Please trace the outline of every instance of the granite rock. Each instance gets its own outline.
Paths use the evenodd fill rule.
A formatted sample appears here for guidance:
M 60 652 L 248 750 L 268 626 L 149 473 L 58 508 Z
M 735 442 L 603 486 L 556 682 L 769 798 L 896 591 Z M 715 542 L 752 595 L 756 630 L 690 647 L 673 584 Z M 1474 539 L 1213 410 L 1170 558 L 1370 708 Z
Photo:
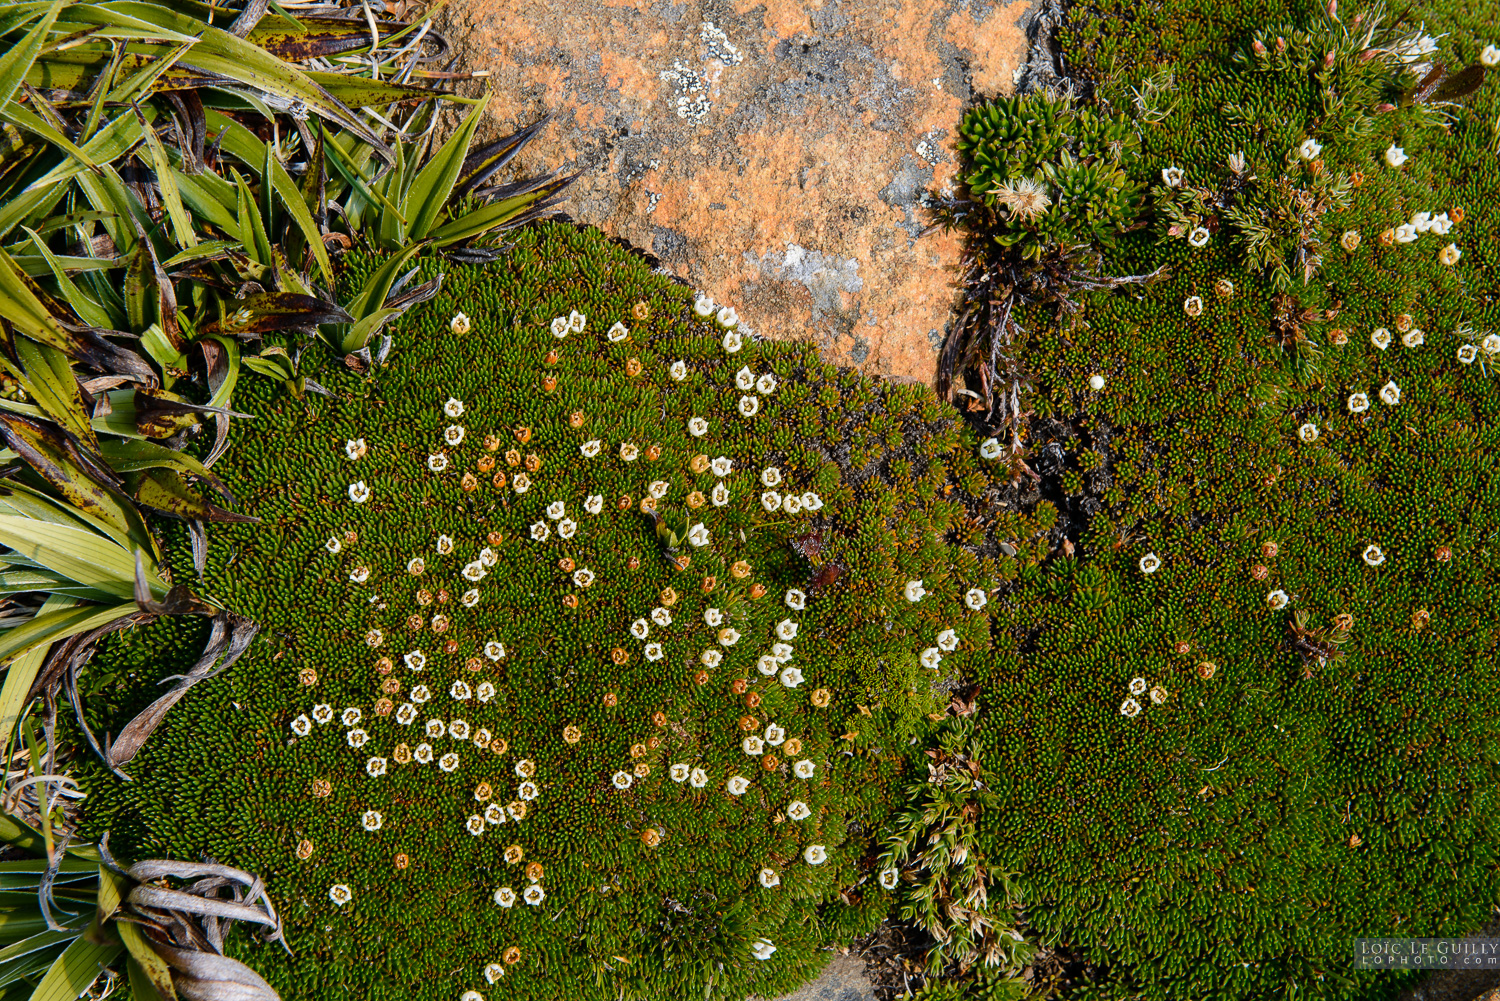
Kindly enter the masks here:
M 954 174 L 953 133 L 970 96 L 1010 93 L 1026 69 L 1029 0 L 712 0 L 469 0 L 447 8 L 438 20 L 465 70 L 487 70 L 494 95 L 485 129 L 491 136 L 553 115 L 544 132 L 518 157 L 517 174 L 532 174 L 555 168 L 583 172 L 560 209 L 644 249 L 697 289 L 736 307 L 745 325 L 765 336 L 814 340 L 828 360 L 929 383 L 955 298 L 951 284 L 961 247 L 957 234 L 921 233 L 928 223 L 923 192 L 950 186 Z

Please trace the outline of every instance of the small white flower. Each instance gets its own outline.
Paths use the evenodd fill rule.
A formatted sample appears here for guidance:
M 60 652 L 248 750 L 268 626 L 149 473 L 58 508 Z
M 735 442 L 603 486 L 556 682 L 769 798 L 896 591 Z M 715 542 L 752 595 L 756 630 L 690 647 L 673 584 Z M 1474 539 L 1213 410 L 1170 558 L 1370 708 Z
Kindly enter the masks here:
M 1298 430 L 1298 438 L 1305 443 L 1313 443 L 1319 438 L 1319 429 L 1314 423 L 1304 423 Z
M 1393 144 L 1385 151 L 1384 156 L 1386 163 L 1392 167 L 1401 167 L 1409 158 L 1405 153 L 1403 148 L 1398 147 Z
M 712 668 L 718 666 L 722 660 L 722 654 L 719 650 L 710 649 L 704 651 L 700 656 L 700 661 L 704 666 Z
M 492 640 L 487 642 L 484 647 L 484 654 L 489 660 L 497 662 L 505 656 L 505 648 L 502 642 Z
M 721 479 L 716 485 L 711 493 L 711 500 L 714 506 L 721 507 L 727 505 L 730 499 L 729 491 Z
M 354 569 L 349 576 L 350 581 L 356 583 L 363 583 L 370 577 L 370 571 L 367 567 L 361 566 Z
M 420 648 L 406 653 L 403 657 L 403 662 L 411 671 L 420 671 L 425 668 L 426 660 L 424 652 Z
M 981 444 L 979 449 L 979 453 L 982 458 L 988 460 L 993 460 L 1000 457 L 1002 450 L 1001 446 L 997 438 L 992 437 L 984 440 Z
M 455 398 L 449 398 L 444 405 L 444 411 L 445 415 L 452 419 L 457 419 L 463 415 L 465 411 L 465 405 L 460 401 Z
M 694 311 L 698 316 L 706 318 L 713 314 L 715 310 L 715 304 L 712 298 L 703 294 L 699 294 L 694 303 Z
M 816 766 L 810 759 L 802 759 L 795 763 L 792 770 L 795 777 L 805 780 L 813 778 Z
M 487 570 L 482 562 L 476 560 L 466 565 L 461 573 L 464 578 L 471 582 L 476 583 L 483 579 L 487 574 Z M 537 522 L 545 528 L 545 523 Z
M 419 684 L 415 686 L 410 690 L 409 695 L 410 700 L 417 704 L 423 704 L 431 699 L 431 695 L 430 691 L 426 685 Z
M 805 820 L 812 816 L 812 812 L 808 805 L 803 801 L 799 800 L 794 800 L 786 807 L 786 813 L 789 818 L 794 821 L 800 821 Z
M 679 783 L 686 781 L 690 773 L 690 766 L 685 763 L 674 763 L 669 770 L 669 776 L 672 781 Z
M 417 713 L 415 706 L 410 703 L 403 703 L 397 710 L 395 714 L 396 722 L 401 725 L 409 725 L 415 720 Z
M 1149 553 L 1141 558 L 1138 565 L 1141 572 L 1148 574 L 1155 572 L 1162 564 L 1161 560 L 1155 553 Z
M 1284 608 L 1288 605 L 1290 600 L 1288 594 L 1283 590 L 1278 589 L 1269 592 L 1266 599 L 1269 607 L 1273 610 L 1280 610 Z
M 444 435 L 445 441 L 448 445 L 456 447 L 462 443 L 465 435 L 465 428 L 459 425 L 450 425 L 445 430 Z
M 413 754 L 414 760 L 423 765 L 431 763 L 433 759 L 433 750 L 430 744 L 424 742 L 418 744 L 413 750 Z
M 451 773 L 456 770 L 459 765 L 460 761 L 459 755 L 454 752 L 448 752 L 439 759 L 439 766 L 442 771 Z
M 520 800 L 529 802 L 535 800 L 539 794 L 539 788 L 535 782 L 528 780 L 519 784 L 517 788 L 517 795 Z
M 383 818 L 380 812 L 373 810 L 366 810 L 363 815 L 361 822 L 365 831 L 370 832 L 378 831 L 383 826 Z
M 774 375 L 768 372 L 760 376 L 754 385 L 757 392 L 763 395 L 770 395 L 776 390 L 778 383 Z
M 768 889 L 773 888 L 779 885 L 781 881 L 779 875 L 772 869 L 768 867 L 763 867 L 758 874 L 758 880 L 761 886 Z
M 710 541 L 710 536 L 708 531 L 702 523 L 696 523 L 689 530 L 687 538 L 689 543 L 696 547 L 700 547 L 708 545 Z
M 675 381 L 683 381 L 687 376 L 687 368 L 684 361 L 679 360 L 672 363 L 669 369 L 669 375 Z
M 664 655 L 664 650 L 662 646 L 659 642 L 651 642 L 646 645 L 644 649 L 644 655 L 648 661 L 656 662 L 662 659 Z
M 566 337 L 569 332 L 570 327 L 569 322 L 567 317 L 557 317 L 552 320 L 550 324 L 550 328 L 554 337 L 561 339 Z
M 1168 694 L 1165 688 L 1159 685 L 1150 688 L 1150 698 L 1153 704 L 1162 704 L 1167 700 Z
M 759 408 L 759 397 L 746 395 L 739 398 L 738 409 L 741 415 L 748 418 L 755 416 Z
M 603 495 L 595 494 L 587 497 L 584 503 L 584 507 L 587 513 L 593 515 L 597 515 L 601 512 L 603 504 Z
M 557 530 L 560 537 L 565 540 L 570 539 L 576 534 L 577 524 L 570 519 L 565 518 L 558 523 Z
M 1201 314 L 1203 309 L 1203 302 L 1200 296 L 1195 295 L 1189 297 L 1184 300 L 1183 306 L 1185 313 L 1189 316 L 1195 317 Z
M 1500 63 L 1500 49 L 1491 44 L 1486 46 L 1481 52 L 1480 57 L 1480 62 L 1486 66 L 1494 66 Z
M 472 691 L 469 684 L 460 679 L 453 681 L 450 687 L 450 697 L 455 700 L 462 701 L 468 700 L 472 695 Z M 453 734 L 460 739 L 466 739 L 466 735 Z M 467 727 L 465 727 L 465 734 L 467 733 Z
M 1090 376 L 1088 383 L 1091 390 L 1098 391 L 1103 389 L 1106 383 L 1105 377 L 1101 374 L 1096 373 Z
M 345 709 L 341 716 L 341 723 L 348 728 L 357 725 L 362 716 L 361 710 L 357 708 L 351 707 Z
M 1139 714 L 1141 710 L 1140 704 L 1133 698 L 1127 698 L 1122 704 L 1120 708 L 1120 712 L 1127 717 L 1133 717 Z
M 1459 362 L 1465 365 L 1470 365 L 1477 359 L 1478 350 L 1476 346 L 1472 344 L 1465 344 L 1460 347 L 1457 352 L 1457 358 Z
M 969 609 L 977 611 L 983 609 L 987 604 L 987 596 L 983 590 L 979 588 L 970 588 L 965 595 L 965 604 Z
M 920 656 L 920 661 L 923 667 L 934 670 L 938 669 L 942 658 L 940 650 L 936 647 L 931 647 L 923 650 Z
M 794 494 L 787 494 L 783 499 L 783 510 L 789 514 L 798 514 L 802 506 L 799 498 Z
M 673 620 L 670 611 L 664 607 L 656 607 L 651 614 L 652 621 L 657 625 L 663 627 L 670 626 Z
M 576 311 L 571 311 L 569 318 L 569 327 L 572 332 L 577 333 L 582 333 L 585 328 L 586 317 L 582 314 Z
M 957 649 L 958 643 L 958 637 L 955 631 L 950 628 L 939 633 L 936 639 L 936 643 L 939 649 L 945 652 L 951 652 Z
M 789 609 L 800 611 L 805 609 L 806 593 L 799 589 L 793 588 L 787 591 L 785 597 L 785 603 Z
M 788 688 L 797 688 L 805 680 L 802 672 L 796 666 L 788 666 L 781 671 L 779 678 L 782 685 Z
M 1439 252 L 1438 258 L 1440 263 L 1447 266 L 1455 265 L 1463 254 L 1455 244 L 1450 243 Z
M 346 739 L 349 746 L 355 749 L 361 748 L 368 742 L 369 736 L 363 729 L 356 728 L 348 731 L 346 735 Z
M 817 493 L 808 491 L 801 496 L 801 503 L 803 508 L 810 512 L 815 512 L 821 509 L 823 503 L 820 497 Z
M 383 757 L 372 757 L 367 760 L 366 769 L 368 775 L 375 778 L 382 777 L 387 773 L 387 759 Z
M 516 493 L 524 493 L 528 491 L 531 484 L 529 477 L 525 472 L 517 472 L 512 479 L 512 486 Z
M 1431 229 L 1432 212 L 1421 211 L 1414 214 L 1409 222 L 1418 233 L 1426 233 Z
M 1414 328 L 1403 334 L 1401 339 L 1404 346 L 1410 349 L 1414 349 L 1421 346 L 1425 343 L 1425 333 L 1420 329 Z
M 1323 146 L 1310 138 L 1303 141 L 1299 147 L 1298 152 L 1301 157 L 1306 160 L 1312 160 L 1317 158 L 1321 154 Z
M 826 848 L 822 845 L 815 844 L 807 846 L 802 855 L 809 865 L 818 865 L 823 863 L 828 858 Z
M 639 453 L 638 446 L 632 443 L 627 442 L 621 444 L 619 454 L 621 459 L 628 462 L 635 461 Z
M 764 748 L 764 742 L 762 738 L 756 735 L 751 735 L 746 737 L 742 741 L 742 749 L 746 755 L 762 755 Z
M 616 789 L 623 790 L 630 788 L 634 780 L 631 773 L 623 770 L 615 772 L 612 778 L 612 783 Z
M 708 783 L 708 774 L 703 768 L 694 768 L 690 774 L 689 779 L 689 784 L 695 788 L 702 788 Z
M 769 960 L 776 950 L 776 946 L 768 939 L 764 938 L 759 938 L 751 947 L 752 955 L 758 960 L 764 961 Z
M 718 311 L 716 319 L 720 326 L 727 328 L 732 328 L 736 325 L 738 320 L 736 311 L 732 307 L 726 306 Z
M 742 345 L 741 335 L 735 330 L 730 330 L 724 336 L 720 344 L 726 352 L 730 354 L 736 353 L 741 349 Z
M 1485 336 L 1480 343 L 1479 347 L 1487 355 L 1493 356 L 1500 353 L 1500 334 L 1491 333 Z
M 1137 695 L 1144 693 L 1148 689 L 1148 684 L 1145 678 L 1141 677 L 1133 677 L 1128 686 L 1130 694 Z
M 723 456 L 719 456 L 710 462 L 710 469 L 713 474 L 718 477 L 727 477 L 732 473 L 733 465 L 733 460 Z
M 311 719 L 305 714 L 300 715 L 291 722 L 290 727 L 293 734 L 298 737 L 305 737 L 310 733 L 312 726 Z
M 757 670 L 764 676 L 770 677 L 776 674 L 779 666 L 777 659 L 771 655 L 767 654 L 760 656 L 757 660 Z
M 1400 402 L 1401 394 L 1400 389 L 1394 381 L 1389 381 L 1381 388 L 1379 396 L 1382 402 L 1388 405 L 1395 405 Z
M 598 455 L 602 449 L 602 445 L 601 440 L 595 439 L 586 442 L 580 446 L 580 452 L 586 458 L 592 458 Z
M 720 644 L 724 646 L 731 646 L 735 645 L 740 637 L 739 632 L 731 627 L 726 627 L 718 630 L 717 635 L 717 639 Z
M 538 541 L 545 541 L 550 535 L 550 530 L 547 524 L 542 521 L 537 521 L 530 526 L 530 534 L 532 539 Z
M 606 333 L 607 340 L 611 342 L 618 342 L 622 341 L 627 337 L 629 333 L 628 329 L 622 323 L 617 321 L 610 327 Z
M 1184 179 L 1184 173 L 1182 169 L 1176 166 L 1172 166 L 1161 170 L 1161 176 L 1164 184 L 1170 187 L 1181 187 Z
M 1347 402 L 1347 406 L 1349 411 L 1356 414 L 1361 413 L 1367 410 L 1369 406 L 1369 400 L 1367 394 L 1360 392 L 1349 395 Z
M 786 740 L 786 733 L 785 729 L 774 723 L 770 723 L 765 730 L 765 740 L 768 745 L 773 746 L 779 746 Z
M 470 319 L 463 312 L 458 312 L 450 319 L 450 331 L 455 335 L 461 336 L 466 334 L 470 331 L 471 327 Z
M 1363 551 L 1362 556 L 1364 562 L 1371 566 L 1379 566 L 1385 562 L 1385 557 L 1381 549 L 1377 546 L 1372 544 Z
M 479 552 L 478 560 L 484 568 L 488 569 L 492 568 L 498 564 L 499 556 L 491 547 L 486 547 Z
M 430 471 L 435 472 L 441 472 L 447 469 L 448 459 L 445 452 L 429 453 L 427 464 Z
M 451 554 L 454 548 L 454 541 L 452 537 L 440 534 L 437 538 L 435 547 L 438 554 L 443 555 Z
M 352 891 L 348 885 L 344 884 L 336 884 L 330 887 L 329 896 L 333 903 L 338 906 L 343 906 L 352 900 Z
M 493 985 L 504 976 L 504 968 L 501 964 L 492 962 L 486 965 L 484 972 L 487 982 Z
M 325 544 L 327 551 L 332 554 L 338 554 L 342 548 L 342 542 L 335 536 L 331 536 Z
M 778 467 L 766 467 L 761 474 L 761 481 L 763 485 L 769 488 L 778 486 L 782 481 L 782 476 Z
M 898 883 L 899 876 L 898 871 L 894 868 L 887 868 L 880 873 L 879 882 L 882 887 L 887 890 L 894 890 Z
M 708 423 L 704 418 L 695 416 L 689 419 L 687 423 L 687 427 L 691 435 L 698 437 L 705 435 L 709 429 Z
M 738 796 L 743 795 L 748 789 L 750 784 L 748 780 L 740 776 L 736 775 L 731 777 L 726 784 L 726 789 L 731 795 Z
M 776 627 L 776 634 L 779 639 L 790 642 L 796 638 L 798 630 L 798 624 L 794 621 L 790 619 L 782 619 Z
M 534 884 L 526 888 L 522 895 L 522 899 L 527 905 L 534 906 L 540 905 L 545 899 L 546 894 L 542 886 L 538 884 Z
M 595 578 L 594 572 L 587 568 L 581 568 L 573 573 L 573 581 L 576 586 L 583 588 L 589 587 L 593 582 Z
M 1449 216 L 1447 212 L 1443 212 L 1433 217 L 1429 225 L 1430 231 L 1437 235 L 1447 235 L 1453 224 L 1453 220 Z
M 907 581 L 904 590 L 904 595 L 909 602 L 917 602 L 927 593 L 925 588 L 921 579 Z
M 469 739 L 470 729 L 469 725 L 466 721 L 459 719 L 453 719 L 448 726 L 448 731 L 454 739 L 462 741 Z M 461 699 L 466 699 L 471 697 L 466 684 Z M 454 698 L 460 698 L 458 695 Z
M 1391 342 L 1391 335 L 1389 329 L 1380 326 L 1371 332 L 1370 341 L 1373 346 L 1382 351 L 1386 350 Z
M 755 376 L 747 366 L 742 368 L 736 373 L 735 380 L 735 384 L 740 390 L 748 392 L 754 388 L 755 380 Z
M 565 503 L 560 500 L 551 502 L 546 508 L 545 512 L 548 517 L 554 520 L 562 518 L 565 514 Z
M 1415 228 L 1409 223 L 1404 223 L 1395 228 L 1395 236 L 1396 242 L 1404 244 L 1413 242 L 1418 239 L 1419 235 Z
M 346 440 L 346 454 L 350 461 L 356 461 L 367 454 L 368 448 L 366 441 L 362 438 Z
M 1191 229 L 1187 238 L 1190 245 L 1195 248 L 1200 248 L 1206 245 L 1210 240 L 1210 233 L 1207 228 L 1201 226 Z
M 351 501 L 357 504 L 363 503 L 367 501 L 371 495 L 371 490 L 363 480 L 351 484 L 348 488 L 348 495 Z
M 645 618 L 639 618 L 634 621 L 630 627 L 630 632 L 636 638 L 642 640 L 646 639 L 649 634 L 649 624 Z
M 517 897 L 512 888 L 508 887 L 498 888 L 493 897 L 495 903 L 502 907 L 509 908 L 513 906 L 516 901 Z

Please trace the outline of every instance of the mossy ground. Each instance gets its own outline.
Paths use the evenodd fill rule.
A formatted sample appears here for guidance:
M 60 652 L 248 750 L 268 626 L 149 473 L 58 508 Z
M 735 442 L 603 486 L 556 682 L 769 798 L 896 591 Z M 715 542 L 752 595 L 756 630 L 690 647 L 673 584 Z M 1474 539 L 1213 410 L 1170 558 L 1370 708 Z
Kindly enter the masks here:
M 985 663 L 987 764 L 1007 777 L 987 828 L 989 848 L 1020 876 L 1034 925 L 1085 949 L 1111 981 L 1079 996 L 1164 998 L 1389 997 L 1413 975 L 1352 971 L 1353 937 L 1461 935 L 1485 925 L 1500 902 L 1496 631 L 1500 371 L 1485 352 L 1466 365 L 1457 352 L 1500 328 L 1496 291 L 1500 188 L 1492 125 L 1500 111 L 1500 89 L 1492 79 L 1436 129 L 1413 107 L 1372 115 L 1368 136 L 1332 132 L 1315 73 L 1249 73 L 1229 60 L 1266 26 L 1323 21 L 1323 4 L 1093 4 L 1077 5 L 1060 39 L 1066 64 L 1112 108 L 1134 109 L 1130 88 L 1169 68 L 1177 83 L 1158 103 L 1176 108 L 1158 125 L 1143 125 L 1138 177 L 1158 186 L 1162 169 L 1180 166 L 1189 185 L 1218 189 L 1229 181 L 1228 155 L 1242 150 L 1262 183 L 1309 170 L 1285 155 L 1313 137 L 1328 169 L 1363 174 L 1349 208 L 1327 216 L 1323 265 L 1305 285 L 1298 270 L 1289 294 L 1326 315 L 1306 332 L 1322 348 L 1319 368 L 1299 369 L 1271 340 L 1277 290 L 1222 227 L 1200 250 L 1153 227 L 1126 236 L 1102 266 L 1109 274 L 1140 274 L 1166 264 L 1170 277 L 1146 291 L 1088 299 L 1079 323 L 1045 324 L 1021 355 L 1040 385 L 1033 407 L 1062 431 L 1034 444 L 1075 533 L 1076 551 L 1028 565 L 1006 601 L 1020 653 Z M 1500 7 L 1449 3 L 1412 9 L 1409 27 L 1424 19 L 1451 71 L 1477 61 Z M 1298 609 L 1326 629 L 1340 613 L 1354 616 L 1345 660 L 1304 664 L 1287 630 Z M 1379 237 L 1424 210 L 1464 219 L 1447 234 L 1387 245 Z M 1129 719 L 1119 711 L 1132 677 L 1165 687 L 1169 699 Z M 1401 343 L 1403 313 L 1426 338 L 1417 348 Z M 1452 241 L 1464 254 L 1455 266 L 1439 263 L 1439 249 Z M 1392 143 L 1411 157 L 1398 171 L 1382 155 Z M 1400 402 L 1387 406 L 1376 394 L 1389 381 L 1400 386 Z M 1351 414 L 1348 397 L 1368 393 L 1370 409 Z M 1347 229 L 1363 235 L 1353 253 L 1338 244 Z M 1267 606 L 1273 589 L 1291 596 L 1284 611 Z M 1138 565 L 1147 552 L 1163 561 L 1149 576 Z M 1386 555 L 1378 567 L 1361 559 L 1370 544 Z M 1392 332 L 1384 351 L 1370 341 L 1381 326 Z M 1364 8 L 1340 4 L 1345 26 Z M 1320 431 L 1313 443 L 1298 437 L 1307 422 Z M 1091 373 L 1107 377 L 1102 392 L 1088 389 Z
M 262 874 L 288 922 L 292 961 L 264 947 L 243 954 L 287 996 L 456 999 L 468 989 L 493 997 L 698 997 L 712 981 L 728 996 L 787 990 L 817 972 L 825 944 L 869 930 L 891 903 L 874 881 L 872 837 L 902 795 L 907 755 L 920 755 L 939 683 L 989 651 L 989 613 L 966 607 L 966 592 L 993 588 L 1004 571 L 982 546 L 987 474 L 958 415 L 921 389 L 887 386 L 819 363 L 810 347 L 745 342 L 731 354 L 715 321 L 694 315 L 692 294 L 592 231 L 550 222 L 520 233 L 507 260 L 487 269 L 450 266 L 441 297 L 398 329 L 389 367 L 365 378 L 316 348 L 301 363 L 334 397 L 291 400 L 260 380 L 245 384 L 235 406 L 255 415 L 217 469 L 260 525 L 217 529 L 201 591 L 264 627 L 250 654 L 220 679 L 194 689 L 119 782 L 92 774 L 89 820 L 123 855 L 211 856 Z M 155 678 L 192 653 L 196 626 L 156 625 L 111 646 L 99 663 L 134 671 L 114 705 L 95 699 L 96 726 L 109 730 L 153 693 Z M 710 537 L 679 544 L 687 568 L 672 567 L 641 504 L 657 484 L 657 510 L 682 533 L 700 521 Z M 768 510 L 772 488 L 783 497 L 819 495 L 821 510 Z M 496 903 L 496 889 L 535 887 L 546 893 L 539 905 Z M 584 329 L 555 338 L 550 321 L 578 313 Z M 764 937 L 777 947 L 769 961 L 752 959 L 751 944 Z M 935 670 L 918 662 L 951 629 Z M 449 331 L 458 310 L 473 318 L 468 334 Z M 350 261 L 351 283 L 376 262 Z M 337 884 L 353 893 L 343 906 L 329 897 Z M 909 601 L 910 580 L 922 580 L 927 594 Z M 742 795 L 725 787 L 734 775 L 749 780 Z M 704 772 L 685 782 L 674 763 Z

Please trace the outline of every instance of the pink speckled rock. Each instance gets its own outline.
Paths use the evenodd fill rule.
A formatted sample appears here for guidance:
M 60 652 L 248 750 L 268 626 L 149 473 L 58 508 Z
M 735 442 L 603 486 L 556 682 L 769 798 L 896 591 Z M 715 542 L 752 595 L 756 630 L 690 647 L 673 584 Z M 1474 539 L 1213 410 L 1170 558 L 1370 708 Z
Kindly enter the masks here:
M 1025 63 L 1024 0 L 1005 5 L 964 0 L 499 0 L 465 0 L 448 8 L 439 26 L 456 45 L 462 68 L 488 70 L 495 95 L 490 133 L 555 116 L 520 158 L 519 172 L 533 174 L 556 167 L 584 171 L 562 209 L 648 251 L 693 286 L 736 308 L 746 326 L 768 337 L 813 339 L 828 359 L 872 372 L 930 382 L 955 295 L 950 286 L 961 246 L 957 235 L 917 235 L 929 221 L 919 202 L 923 190 L 952 183 L 952 133 L 971 94 L 1009 93 Z

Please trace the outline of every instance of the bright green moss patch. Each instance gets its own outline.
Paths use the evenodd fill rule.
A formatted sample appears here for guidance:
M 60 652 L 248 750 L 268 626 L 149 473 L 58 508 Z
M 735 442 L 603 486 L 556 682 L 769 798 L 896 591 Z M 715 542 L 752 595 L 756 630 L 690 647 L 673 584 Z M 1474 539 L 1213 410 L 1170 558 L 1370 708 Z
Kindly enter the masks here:
M 1075 530 L 1076 553 L 1024 568 L 1010 597 L 1013 628 L 1026 639 L 1018 662 L 991 661 L 985 677 L 987 766 L 1006 777 L 985 842 L 1018 877 L 1035 925 L 1083 948 L 1111 977 L 1083 997 L 1391 997 L 1410 976 L 1352 971 L 1353 937 L 1462 935 L 1486 924 L 1500 898 L 1497 825 L 1496 556 L 1500 395 L 1495 383 L 1500 316 L 1494 303 L 1499 173 L 1491 143 L 1500 100 L 1492 80 L 1462 106 L 1407 105 L 1402 98 L 1436 58 L 1455 71 L 1477 58 L 1488 29 L 1427 8 L 1366 44 L 1349 5 L 1333 23 L 1317 5 L 1094 5 L 1076 10 L 1063 42 L 1070 63 L 1109 109 L 1135 109 L 1142 138 L 1134 173 L 1154 186 L 1139 230 L 1102 259 L 1106 274 L 1141 274 L 1165 264 L 1169 277 L 1145 291 L 1089 300 L 1080 324 L 1031 321 L 1039 333 L 1022 357 L 1038 383 L 1037 411 L 1069 427 L 1032 451 Z M 1344 658 L 1320 662 L 1291 631 L 1298 611 L 1326 637 L 1348 615 Z M 1407 33 L 1440 35 L 1437 52 L 1406 62 L 1389 54 Z M 1423 212 L 1445 228 L 1396 239 Z M 1258 253 L 1250 238 L 1255 224 L 1276 230 Z M 1386 158 L 1392 145 L 1410 158 L 1397 167 Z
M 253 650 L 223 678 L 194 689 L 132 766 L 129 785 L 95 773 L 88 817 L 121 854 L 207 855 L 263 874 L 288 924 L 293 960 L 261 947 L 249 960 L 288 997 L 331 997 L 336 989 L 390 998 L 696 997 L 711 983 L 730 997 L 787 990 L 817 971 L 826 943 L 867 931 L 891 903 L 874 881 L 875 835 L 909 782 L 902 754 L 919 752 L 943 683 L 990 655 L 990 623 L 982 598 L 1004 574 L 981 544 L 985 474 L 972 437 L 950 409 L 907 387 L 886 387 L 821 364 L 806 346 L 761 344 L 695 314 L 693 295 L 593 232 L 549 223 L 520 233 L 508 261 L 487 269 L 450 267 L 441 297 L 397 329 L 389 367 L 363 377 L 314 347 L 303 354 L 302 369 L 334 394 L 298 402 L 251 381 L 235 405 L 257 415 L 216 469 L 263 524 L 217 531 L 201 592 L 263 625 Z M 93 722 L 106 731 L 153 694 L 155 678 L 193 646 L 192 627 L 175 623 L 121 638 L 100 662 L 135 669 L 138 680 Z M 454 334 L 449 319 L 462 310 L 473 328 Z

